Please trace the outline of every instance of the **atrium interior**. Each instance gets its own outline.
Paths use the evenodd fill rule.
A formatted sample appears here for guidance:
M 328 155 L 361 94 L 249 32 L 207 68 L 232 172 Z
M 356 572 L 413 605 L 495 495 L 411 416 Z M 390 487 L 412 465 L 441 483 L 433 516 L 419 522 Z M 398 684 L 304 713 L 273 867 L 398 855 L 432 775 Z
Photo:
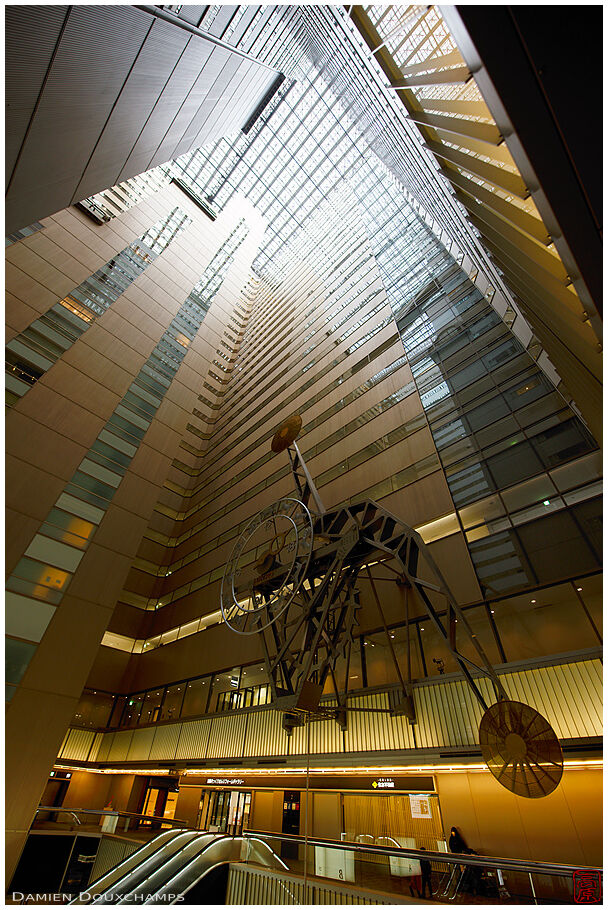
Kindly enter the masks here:
M 575 57 L 589 34 L 572 6 L 542 36 L 532 7 L 184 5 L 167 6 L 7 6 L 6 469 L 7 897 L 31 894 L 87 895 L 159 902 L 181 895 L 190 904 L 211 893 L 218 903 L 399 903 L 431 901 L 545 903 L 597 902 L 602 853 L 601 306 L 599 163 L 572 123 L 571 88 L 561 67 L 560 36 L 568 27 Z M 595 100 L 576 95 L 582 117 Z

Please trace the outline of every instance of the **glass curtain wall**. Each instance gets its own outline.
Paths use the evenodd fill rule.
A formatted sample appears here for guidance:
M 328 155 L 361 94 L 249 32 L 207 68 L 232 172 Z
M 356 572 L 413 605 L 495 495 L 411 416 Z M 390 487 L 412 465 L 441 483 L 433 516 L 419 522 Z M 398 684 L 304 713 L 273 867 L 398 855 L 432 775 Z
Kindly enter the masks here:
M 275 13 L 276 37 L 291 28 L 288 45 L 281 45 L 281 62 L 289 76 L 256 136 L 221 141 L 175 162 L 182 178 L 221 208 L 236 191 L 243 192 L 266 217 L 270 227 L 255 266 L 262 275 L 280 279 L 281 253 L 295 249 L 314 213 L 328 199 L 355 196 L 426 414 L 482 590 L 489 597 L 592 570 L 600 564 L 598 542 L 600 458 L 595 441 L 509 329 L 509 316 L 503 321 L 482 294 L 407 202 L 404 189 L 374 153 L 379 133 L 362 135 L 361 104 L 344 91 L 344 78 L 332 60 L 323 14 L 317 11 Z M 249 50 L 276 64 L 279 45 L 267 26 Z M 387 104 L 368 76 L 360 80 L 383 112 Z M 333 49 L 355 74 L 358 63 L 351 49 Z M 535 544 L 539 534 L 553 541 L 553 550 Z M 320 26 L 311 45 L 315 22 Z
M 466 617 L 494 665 L 586 653 L 588 657 L 600 653 L 602 642 L 602 579 L 599 573 L 463 607 Z M 255 663 L 122 696 L 93 690 L 84 690 L 71 725 L 96 729 L 141 726 L 210 714 L 264 706 L 272 701 L 264 664 Z M 369 688 L 383 689 L 397 685 L 399 681 L 385 635 L 378 629 L 355 638 L 348 662 L 345 656 L 338 658 L 334 672 L 339 686 L 345 687 L 347 671 L 349 692 L 356 693 Z M 458 673 L 459 668 L 429 619 L 423 616 L 410 622 L 410 654 L 413 681 L 437 678 L 445 674 Z M 406 624 L 391 625 L 389 632 L 400 666 L 404 666 L 407 643 Z M 335 693 L 329 680 L 323 694 L 329 698 Z

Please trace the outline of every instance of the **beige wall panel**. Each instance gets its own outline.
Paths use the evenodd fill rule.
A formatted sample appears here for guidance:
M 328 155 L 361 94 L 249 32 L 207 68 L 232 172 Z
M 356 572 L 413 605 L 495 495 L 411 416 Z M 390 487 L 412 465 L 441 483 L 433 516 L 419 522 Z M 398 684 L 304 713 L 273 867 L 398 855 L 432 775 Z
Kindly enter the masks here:
M 434 746 L 463 745 L 476 744 L 478 740 L 478 729 L 483 710 L 473 695 L 466 682 L 459 680 L 445 684 L 417 686 L 414 690 L 414 700 L 419 721 L 416 728 L 416 737 L 419 748 L 429 748 Z M 489 702 L 495 701 L 491 696 Z
M 128 730 L 116 732 L 113 736 L 105 761 L 112 762 L 121 762 L 126 761 L 134 731 Z
M 7 262 L 27 275 L 32 277 L 55 296 L 56 300 L 61 299 L 90 274 L 86 268 L 82 266 L 74 271 L 74 275 L 83 276 L 75 278 L 65 273 L 64 269 L 74 266 L 73 258 L 65 254 L 60 255 L 61 262 L 58 267 L 43 259 L 21 241 L 6 248 Z
M 200 385 L 200 376 L 195 369 L 192 369 L 192 364 L 190 360 L 190 369 L 186 370 L 183 369 L 185 363 L 185 359 L 175 379 L 168 391 L 164 399 L 174 403 L 175 406 L 185 411 L 188 417 L 188 421 L 192 419 L 192 409 L 198 404 L 197 397 Z M 193 354 L 192 360 L 197 357 L 196 352 L 188 352 Z M 203 359 L 199 358 L 203 364 Z M 187 384 L 192 381 L 192 385 Z
M 315 792 L 313 796 L 312 817 L 312 829 L 314 837 L 340 840 L 342 825 L 342 813 L 339 793 L 327 792 L 329 793 Z
M 175 818 L 186 823 L 190 827 L 196 827 L 201 796 L 202 792 L 202 788 L 198 787 L 187 787 L 181 786 L 178 794 L 175 812 Z
M 24 300 L 36 311 L 37 315 L 47 312 L 63 295 L 58 295 L 53 291 L 44 286 L 41 281 L 18 268 L 8 261 L 5 267 L 5 278 L 6 288 L 18 298 Z M 68 292 L 73 287 L 67 287 Z
M 206 757 L 211 758 L 223 758 L 240 757 L 243 753 L 247 716 L 242 714 L 229 717 L 219 716 L 214 717 L 212 721 Z
M 134 638 L 140 638 L 149 637 L 149 623 L 152 611 L 148 611 L 132 605 L 118 602 L 114 611 L 109 628 L 113 631 L 118 631 L 122 634 L 129 635 Z
M 125 476 L 115 494 L 112 502 L 143 518 L 149 518 L 158 497 L 158 490 L 155 484 L 141 477 L 129 472 Z
M 127 300 L 123 300 L 121 308 L 121 298 L 95 322 L 107 333 L 141 354 L 151 352 L 170 322 L 170 314 L 165 312 L 165 320 L 156 320 L 147 315 L 137 311 Z M 121 314 L 120 309 L 125 310 L 126 315 Z M 84 337 L 88 338 L 89 329 Z M 132 318 L 137 312 L 137 319 Z
M 146 433 L 145 438 L 145 445 L 157 452 L 170 458 L 177 457 L 181 458 L 181 454 L 179 448 L 180 437 L 178 432 L 168 427 L 159 421 L 157 411 L 157 417 L 152 424 Z
M 64 231 L 59 244 L 53 234 L 53 226 L 30 236 L 22 243 L 13 246 L 22 246 L 30 251 L 36 257 L 58 269 L 73 281 L 75 287 L 96 271 L 104 263 L 91 249 L 71 235 Z M 15 261 L 7 250 L 7 256 L 11 261 Z
M 259 756 L 286 755 L 289 747 L 289 740 L 286 733 L 282 728 L 282 715 L 274 709 L 266 711 L 260 711 L 247 715 L 247 729 L 244 744 L 243 756 Z
M 129 471 L 145 480 L 150 481 L 159 487 L 165 480 L 170 463 L 170 457 L 163 453 L 158 453 L 156 449 L 147 444 L 145 436 L 130 464 Z
M 307 754 L 307 743 L 310 742 L 310 751 L 314 754 L 343 753 L 343 736 L 341 728 L 334 720 L 329 720 L 319 720 L 311 721 L 308 725 L 295 728 L 292 734 L 289 750 L 291 755 Z
M 482 854 L 578 865 L 597 863 L 601 852 L 600 826 L 596 827 L 597 813 L 592 806 L 594 794 L 596 803 L 599 790 L 599 772 L 573 770 L 565 772 L 562 784 L 550 795 L 541 799 L 529 800 L 515 795 L 499 785 L 489 772 L 462 774 L 437 774 L 437 782 L 446 835 L 453 824 L 457 826 L 470 847 Z M 572 797 L 582 799 L 579 805 L 570 804 Z M 586 805 L 590 808 L 591 816 L 583 816 Z M 578 832 L 584 829 L 587 833 L 583 836 Z M 569 837 L 564 837 L 564 832 L 570 832 Z
M 67 740 L 63 746 L 61 752 L 61 758 L 67 760 L 86 761 L 88 756 L 96 734 L 92 731 L 74 728 L 70 731 Z
M 7 419 L 7 432 L 9 432 L 13 415 L 19 413 L 27 416 L 73 441 L 89 448 L 106 421 L 72 401 L 66 402 L 65 398 L 46 385 L 43 378 L 13 408 Z
M 177 747 L 181 725 L 175 724 L 158 726 L 154 731 L 155 735 L 149 751 L 149 761 L 161 760 L 169 761 L 174 759 Z
M 84 374 L 62 359 L 55 364 L 44 377 L 44 384 L 69 402 L 73 402 L 105 420 L 109 418 L 120 401 L 122 396 L 115 391 L 100 385 L 96 379 Z M 118 385 L 115 378 L 113 385 Z
M 134 730 L 126 760 L 130 762 L 145 761 L 149 760 L 150 756 L 150 751 L 156 730 L 153 726 L 146 728 Z
M 120 555 L 115 551 L 99 546 L 94 540 L 89 546 L 80 564 L 78 571 L 70 583 L 67 596 L 80 600 L 87 604 L 90 612 L 92 604 L 112 610 L 122 587 L 130 562 L 130 556 Z
M 6 525 L 10 530 L 5 539 L 5 570 L 7 578 L 11 573 L 31 542 L 39 527 L 43 516 L 39 518 L 31 517 L 11 509 L 6 509 L 5 514 Z
M 409 484 L 404 488 L 381 499 L 378 503 L 412 527 L 424 523 L 436 517 L 440 517 L 454 511 L 453 502 L 442 471 L 436 471 L 428 476 Z
M 128 557 L 134 556 L 142 536 L 147 528 L 146 519 L 132 513 L 113 504 L 101 522 L 95 535 L 95 543 Z
M 5 297 L 5 343 L 10 342 L 15 336 L 19 334 L 37 318 L 39 314 L 35 309 L 11 293 L 6 290 Z
M 59 261 L 55 258 L 61 250 L 68 252 L 74 259 L 77 265 L 87 269 L 85 278 L 90 276 L 109 260 L 118 249 L 113 250 L 109 244 L 98 245 L 98 249 L 93 249 L 88 242 L 90 237 L 97 237 L 94 231 L 83 225 L 79 225 L 79 237 L 70 231 L 57 220 L 50 218 L 43 231 L 36 233 L 25 239 L 25 243 L 42 257 L 55 264 Z
M 86 688 L 99 689 L 105 688 L 112 692 L 126 692 L 125 678 L 131 658 L 129 653 L 115 649 L 101 646 L 99 649 L 86 681 Z
M 573 832 L 579 841 L 585 865 L 601 867 L 603 855 L 602 843 L 603 775 L 602 768 L 580 771 L 565 771 L 560 787 L 568 807 Z M 539 818 L 526 806 L 525 811 L 522 815 L 531 840 Z M 564 856 L 568 844 L 563 844 Z M 538 836 L 542 836 L 546 833 L 542 829 Z M 574 862 L 564 858 L 563 862 Z
M 24 675 L 21 686 L 35 690 L 48 691 L 67 696 L 79 696 L 84 686 L 91 664 L 111 615 L 111 608 L 85 601 L 68 593 L 64 597 L 60 607 L 55 612 L 39 646 L 33 656 Z M 61 660 L 57 661 L 57 655 L 61 655 Z
M 150 338 L 139 352 L 118 337 L 105 330 L 102 324 L 104 316 L 92 325 L 72 348 L 62 356 L 67 362 L 87 373 L 88 357 L 96 355 L 111 361 L 129 372 L 131 376 L 135 376 L 154 348 L 154 344 Z
M 108 758 L 109 753 L 113 743 L 116 733 L 112 732 L 103 734 L 101 743 L 99 747 L 96 760 L 99 762 L 105 762 Z
M 5 728 L 6 742 L 12 746 L 6 751 L 5 772 L 11 784 L 6 793 L 5 806 L 6 840 L 6 872 L 8 881 L 23 844 L 23 839 L 28 831 L 46 784 L 65 731 L 76 707 L 77 699 L 53 693 L 43 690 L 33 691 L 22 686 L 15 693 L 7 711 Z M 37 735 L 31 735 L 34 728 Z
M 109 792 L 112 781 L 112 776 L 103 774 L 95 774 L 77 771 L 73 771 L 68 789 L 62 805 L 68 807 L 102 809 L 107 805 Z
M 573 738 L 583 736 L 602 736 L 602 709 L 601 665 L 598 660 L 580 661 L 576 665 L 564 664 L 507 674 L 501 677 L 504 685 L 511 698 L 529 704 L 545 716 L 559 738 Z M 585 699 L 580 698 L 580 692 L 585 692 Z
M 79 345 L 74 345 L 46 374 L 43 381 L 49 387 L 55 389 L 61 394 L 68 392 L 66 398 L 79 401 L 83 398 L 86 405 L 94 411 L 99 408 L 99 402 L 109 401 L 112 394 L 115 398 L 115 404 L 102 416 L 109 417 L 115 405 L 123 396 L 132 382 L 133 376 L 120 365 L 104 356 L 85 347 L 81 349 Z M 93 404 L 89 403 L 89 398 L 83 394 L 85 389 L 90 383 L 97 388 L 93 395 Z
M 255 830 L 268 831 L 277 830 L 273 825 L 273 817 L 274 793 L 270 791 L 262 791 L 258 790 L 253 793 L 249 827 Z
M 64 488 L 66 482 L 61 478 L 54 478 L 41 470 L 31 465 L 25 465 L 20 461 L 7 453 L 5 461 L 6 483 L 6 505 L 14 510 L 36 518 L 42 521 Z
M 183 436 L 186 430 L 186 426 L 190 419 L 189 411 L 176 408 L 172 401 L 164 399 L 157 411 L 156 417 L 162 424 Z M 182 369 L 185 369 L 185 373 L 189 372 L 182 364 Z
M 103 740 L 103 733 L 96 733 L 89 753 L 89 758 L 88 760 L 92 762 L 97 760 L 97 756 Z
M 202 720 L 186 722 L 181 725 L 181 730 L 175 756 L 176 759 L 188 759 L 201 760 L 205 758 L 206 754 L 211 725 L 211 720 L 207 719 Z
M 481 593 L 462 531 L 445 538 L 431 543 L 428 546 L 430 552 L 445 580 L 457 601 L 460 605 L 481 600 Z
M 127 774 L 128 775 L 113 775 L 109 796 L 115 809 L 124 811 L 137 812 L 138 804 L 142 790 L 145 786 L 146 778 L 142 778 Z
M 388 696 L 384 692 L 354 697 L 349 699 L 349 705 L 360 708 L 380 708 L 387 713 L 375 713 L 363 711 L 356 711 L 348 713 L 348 727 L 344 737 L 344 748 L 347 753 L 352 752 L 412 748 L 414 744 L 409 726 L 403 717 L 392 718 L 388 715 Z
M 158 285 L 145 271 L 124 292 L 112 306 L 108 312 L 115 312 L 118 318 L 130 323 L 146 333 L 148 337 L 158 340 L 177 312 L 183 301 L 176 296 L 165 292 Z

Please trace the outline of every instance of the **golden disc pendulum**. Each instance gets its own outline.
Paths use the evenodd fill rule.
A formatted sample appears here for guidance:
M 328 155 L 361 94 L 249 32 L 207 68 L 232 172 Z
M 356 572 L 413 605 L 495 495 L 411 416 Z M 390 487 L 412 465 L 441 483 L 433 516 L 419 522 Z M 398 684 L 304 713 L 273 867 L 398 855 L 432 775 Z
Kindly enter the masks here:
M 276 431 L 272 440 L 271 447 L 272 451 L 276 453 L 280 453 L 289 447 L 299 435 L 302 425 L 302 418 L 297 413 L 287 418 L 279 427 Z

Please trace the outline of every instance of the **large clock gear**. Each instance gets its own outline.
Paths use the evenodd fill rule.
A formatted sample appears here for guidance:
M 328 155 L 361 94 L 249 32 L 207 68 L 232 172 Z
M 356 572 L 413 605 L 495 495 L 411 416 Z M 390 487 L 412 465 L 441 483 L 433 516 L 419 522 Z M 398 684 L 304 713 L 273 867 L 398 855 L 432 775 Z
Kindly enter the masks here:
M 419 534 L 373 500 L 326 510 L 296 441 L 302 426 L 300 415 L 292 415 L 275 432 L 271 447 L 274 453 L 288 452 L 297 498 L 284 497 L 255 516 L 239 537 L 224 572 L 221 589 L 221 610 L 226 623 L 238 634 L 259 634 L 275 708 L 283 712 L 288 733 L 306 716 L 333 716 L 344 728 L 347 722 L 350 655 L 363 593 L 377 609 L 389 654 L 401 684 L 401 696 L 391 710 L 416 724 L 410 656 L 409 593 L 414 593 L 445 647 L 453 657 L 484 712 L 479 732 L 484 757 L 499 783 L 522 796 L 545 795 L 559 782 L 563 761 L 558 741 L 545 719 L 528 708 L 551 743 L 550 768 L 542 771 L 543 783 L 535 788 L 541 753 L 533 752 L 527 712 L 509 710 L 509 696 Z M 399 664 L 378 586 L 389 581 L 394 598 L 397 586 L 402 593 L 406 633 L 406 674 Z M 489 707 L 479 679 L 490 681 L 496 701 Z M 338 683 L 335 673 L 338 657 L 345 657 L 346 670 L 343 684 Z M 496 717 L 509 717 L 503 741 L 499 740 Z M 333 699 L 320 700 L 328 685 Z M 375 579 L 370 568 L 387 570 Z
M 226 623 L 238 634 L 252 634 L 261 631 L 277 620 L 294 600 L 305 579 L 311 555 L 313 542 L 312 519 L 308 508 L 301 502 L 292 498 L 283 498 L 257 514 L 238 538 L 224 573 L 221 591 L 221 608 Z

